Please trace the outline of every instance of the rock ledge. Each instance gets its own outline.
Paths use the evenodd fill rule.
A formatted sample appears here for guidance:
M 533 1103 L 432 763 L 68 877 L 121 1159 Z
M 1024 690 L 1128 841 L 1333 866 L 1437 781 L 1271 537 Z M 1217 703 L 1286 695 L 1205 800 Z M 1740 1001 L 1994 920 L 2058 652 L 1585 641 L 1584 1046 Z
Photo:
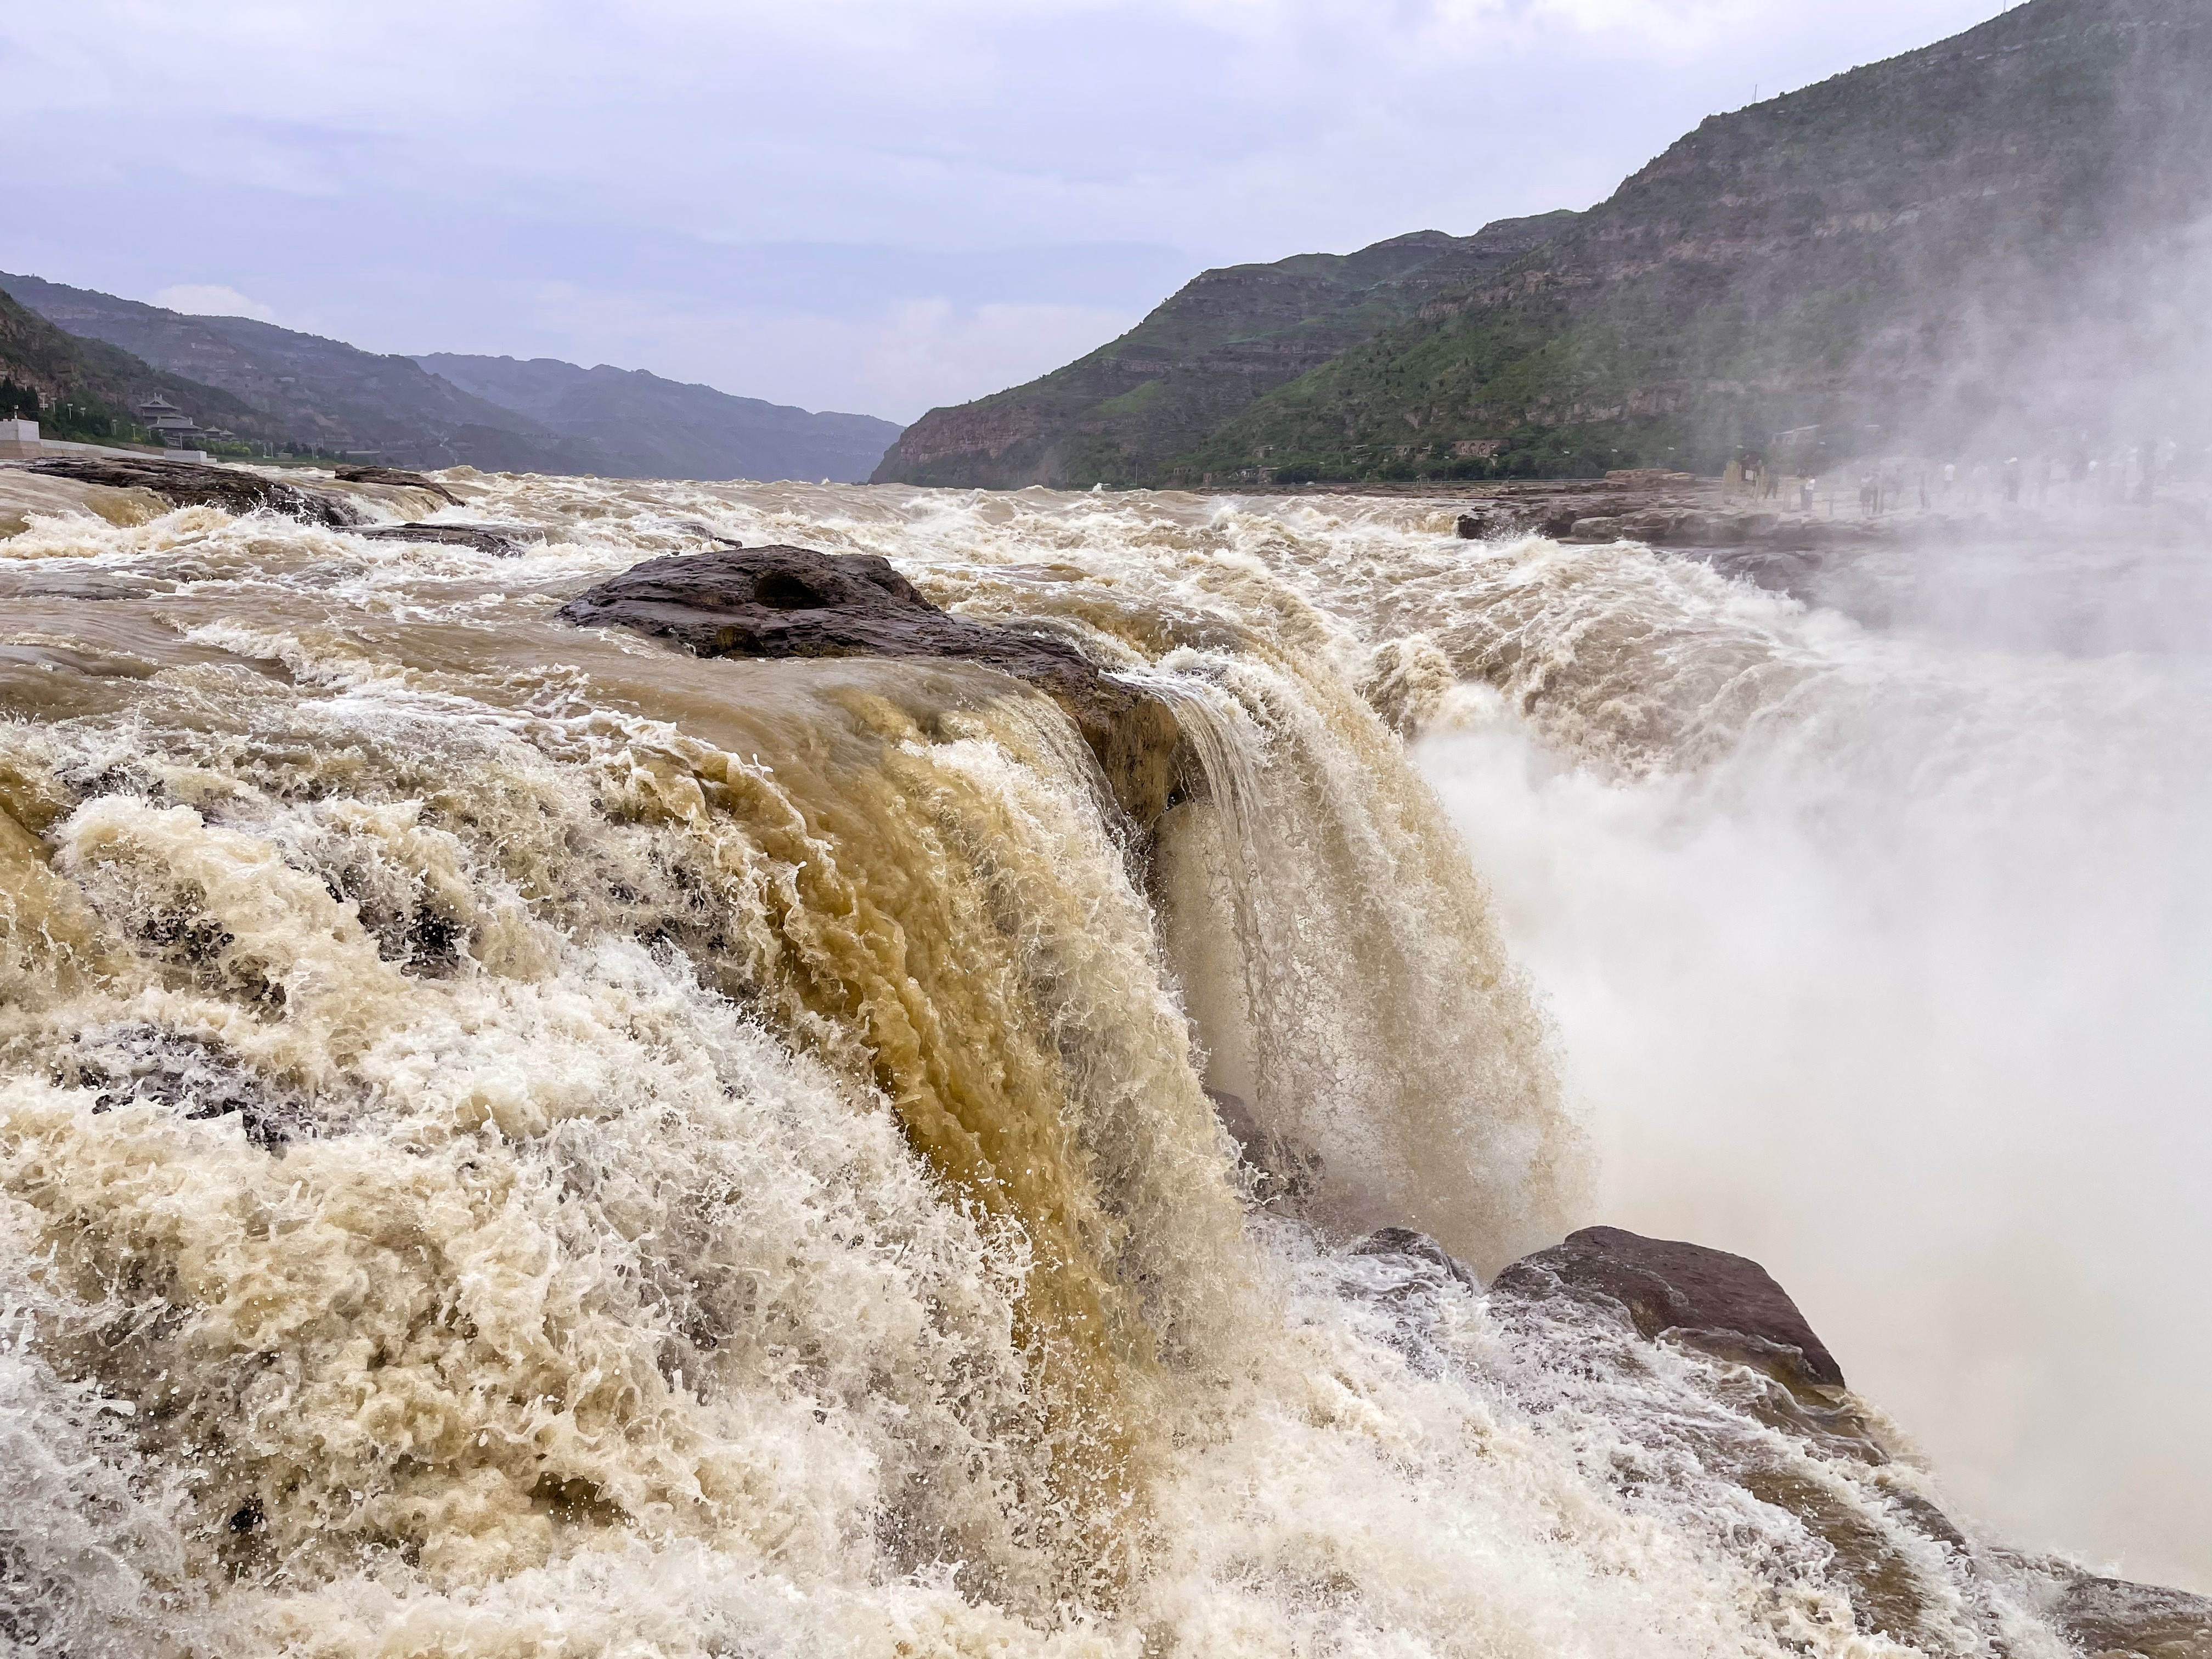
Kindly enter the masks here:
M 1148 829 L 1165 809 L 1175 781 L 1180 729 L 1164 701 L 1103 674 L 1068 640 L 962 618 L 937 608 L 881 557 L 778 545 L 664 557 L 644 562 L 570 599 L 556 614 L 559 619 L 582 627 L 624 627 L 671 641 L 702 657 L 936 659 L 971 661 L 1025 681 L 1059 702 L 1094 753 L 1119 804 L 1140 828 Z

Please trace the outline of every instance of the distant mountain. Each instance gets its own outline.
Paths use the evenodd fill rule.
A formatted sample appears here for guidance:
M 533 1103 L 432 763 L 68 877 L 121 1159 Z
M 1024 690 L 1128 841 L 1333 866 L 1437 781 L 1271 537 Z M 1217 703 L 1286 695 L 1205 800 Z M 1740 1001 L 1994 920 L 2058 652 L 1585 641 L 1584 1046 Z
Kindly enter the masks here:
M 860 415 L 817 414 L 602 366 L 588 370 L 565 362 L 443 354 L 422 359 L 368 353 L 349 344 L 242 318 L 196 316 L 25 276 L 0 273 L 0 301 L 29 325 L 46 354 L 82 361 L 77 380 L 111 386 L 122 406 L 160 389 L 198 419 L 246 436 L 342 453 L 370 451 L 391 464 L 428 468 L 465 463 L 489 471 L 657 477 L 865 480 L 901 430 L 895 423 Z
M 56 437 L 102 438 L 124 435 L 134 405 L 158 395 L 165 397 L 204 426 L 235 431 L 243 436 L 275 439 L 282 435 L 278 427 L 259 410 L 226 392 L 159 370 L 118 347 L 72 336 L 0 291 L 0 380 L 35 392 L 43 432 Z
M 556 360 L 434 354 L 415 359 L 421 367 L 479 398 L 520 416 L 603 458 L 602 471 L 637 477 L 866 480 L 902 431 L 896 423 L 866 416 L 808 411 L 603 365 L 589 369 Z
M 118 346 L 161 370 L 223 391 L 263 413 L 290 441 L 331 451 L 371 451 L 398 465 L 436 466 L 465 463 L 487 469 L 572 473 L 594 471 L 593 458 L 535 424 L 467 394 L 404 356 L 372 354 L 345 343 L 242 318 L 196 316 L 29 276 L 0 273 L 0 289 L 70 334 Z
M 1346 255 L 1305 254 L 1279 262 L 1206 270 L 1165 301 L 1128 333 L 1042 380 L 962 406 L 933 410 L 906 431 L 875 474 L 877 481 L 995 487 L 1150 483 L 1170 461 L 1263 395 L 1416 313 L 1438 295 L 1486 280 L 1573 224 L 1576 215 L 1561 213 L 1496 222 L 1466 238 L 1430 230 L 1396 238 Z

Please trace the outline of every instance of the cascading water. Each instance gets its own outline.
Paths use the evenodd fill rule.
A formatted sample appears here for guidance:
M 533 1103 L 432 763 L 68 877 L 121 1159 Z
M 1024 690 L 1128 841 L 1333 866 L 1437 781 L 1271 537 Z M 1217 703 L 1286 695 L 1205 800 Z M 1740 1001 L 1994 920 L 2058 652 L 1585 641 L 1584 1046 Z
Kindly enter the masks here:
M 1594 599 L 1561 628 L 1544 549 L 1449 553 L 1419 510 L 1370 504 L 1264 514 L 1195 501 L 454 477 L 470 509 L 544 535 L 518 559 L 191 508 L 118 525 L 57 515 L 0 545 L 0 1632 L 27 1650 L 80 1655 L 2062 1653 L 2027 1568 L 1928 1521 L 1934 1488 L 1861 1404 L 1808 1440 L 1739 1366 L 1629 1340 L 1569 1310 L 1505 1306 L 1413 1255 L 1346 1252 L 1371 1227 L 1413 1225 L 1489 1272 L 1590 1217 L 1592 1170 L 1545 1024 L 1457 836 L 1392 731 L 1467 721 L 1492 684 L 1608 765 L 1662 770 L 1819 679 L 1818 666 L 1760 647 L 1759 598 L 1702 575 L 1736 631 L 1678 623 L 1691 693 L 1653 669 L 1667 633 Z M 1194 758 L 1188 791 L 1137 848 L 1057 708 L 1001 676 L 961 663 L 708 661 L 550 619 L 562 598 L 649 556 L 696 550 L 715 535 L 886 555 L 940 605 L 1066 633 L 1103 666 L 1169 697 Z M 1304 1191 L 1273 1196 L 1218 1121 L 1207 1086 L 1311 1156 Z M 1649 556 L 1613 553 L 1574 578 L 1665 584 Z M 1620 691 L 1556 696 L 1563 652 Z M 1431 560 L 1431 603 L 1382 579 L 1402 559 Z M 366 485 L 356 498 L 396 517 L 438 505 Z

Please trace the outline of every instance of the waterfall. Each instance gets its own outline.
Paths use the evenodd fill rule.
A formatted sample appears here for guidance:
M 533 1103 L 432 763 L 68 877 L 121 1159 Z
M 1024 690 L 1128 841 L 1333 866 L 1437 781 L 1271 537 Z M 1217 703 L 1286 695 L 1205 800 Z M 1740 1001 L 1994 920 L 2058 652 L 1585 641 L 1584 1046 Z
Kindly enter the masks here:
M 1352 594 L 1381 548 L 1433 549 L 1419 519 L 1252 513 L 1201 502 L 474 477 L 468 511 L 544 532 L 516 558 L 195 507 L 127 526 L 57 515 L 0 546 L 0 1631 L 27 1650 L 101 1655 L 1683 1653 L 2063 1652 L 2007 1559 L 1931 1525 L 1938 1490 L 1872 1407 L 1850 1401 L 1814 1440 L 1725 1361 L 1637 1342 L 1568 1307 L 1515 1306 L 1362 1235 L 1411 1226 L 1488 1273 L 1591 1218 L 1589 1136 L 1561 1089 L 1559 1047 L 1468 847 L 1391 725 L 1360 695 L 1391 628 Z M 692 550 L 715 534 L 889 556 L 940 605 L 1075 639 L 1099 665 L 1170 702 L 1188 755 L 1177 800 L 1149 831 L 1121 821 L 1081 739 L 1050 699 L 964 662 L 708 660 L 551 617 L 578 588 L 651 556 Z M 1504 601 L 1430 617 L 1419 662 L 1498 680 Z M 1307 1158 L 1295 1191 L 1261 1180 L 1208 1092 Z

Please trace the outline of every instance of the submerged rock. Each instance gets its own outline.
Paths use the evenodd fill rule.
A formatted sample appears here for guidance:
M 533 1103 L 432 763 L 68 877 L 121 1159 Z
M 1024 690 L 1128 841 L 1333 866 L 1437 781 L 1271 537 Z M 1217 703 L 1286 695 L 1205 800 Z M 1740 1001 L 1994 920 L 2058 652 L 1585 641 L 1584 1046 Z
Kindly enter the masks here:
M 274 1090 L 258 1075 L 206 1039 L 169 1032 L 150 1024 L 125 1022 L 79 1033 L 58 1081 L 98 1091 L 94 1109 L 98 1113 L 142 1102 L 174 1110 L 188 1121 L 237 1116 L 250 1142 L 274 1153 L 312 1130 L 310 1116 L 302 1102 Z
M 1507 1297 L 1601 1298 L 1620 1306 L 1645 1339 L 1668 1334 L 1729 1358 L 1741 1359 L 1795 1386 L 1840 1390 L 1846 1385 L 1841 1368 L 1790 1298 L 1761 1266 L 1747 1258 L 1692 1243 L 1652 1239 L 1620 1229 L 1592 1226 L 1572 1234 L 1562 1243 L 1520 1259 L 1501 1273 L 1492 1290 Z
M 382 466 L 340 467 L 334 476 L 342 482 L 388 485 L 421 489 L 439 496 L 450 504 L 460 505 L 460 499 L 445 486 L 419 473 Z
M 514 556 L 520 551 L 521 540 L 531 533 L 520 527 L 464 524 L 410 523 L 394 526 L 382 526 L 356 532 L 368 539 L 466 546 L 495 556 Z
M 1139 826 L 1149 828 L 1166 807 L 1175 783 L 1180 731 L 1170 706 L 1155 696 L 1104 675 L 1067 639 L 960 617 L 937 608 L 881 557 L 775 545 L 662 557 L 645 562 L 574 597 L 556 615 L 580 627 L 624 627 L 673 642 L 702 657 L 823 658 L 854 656 L 966 660 L 1030 683 L 1060 704 L 1092 750 L 1119 804 Z
M 144 489 L 173 506 L 211 505 L 240 515 L 263 510 L 343 529 L 362 523 L 363 516 L 353 505 L 336 496 L 265 477 L 249 471 L 155 458 L 87 455 L 46 459 L 26 464 L 26 471 L 117 489 Z
M 1351 1247 L 1349 1254 L 1355 1256 L 1391 1255 L 1409 1258 L 1442 1270 L 1450 1279 L 1468 1289 L 1480 1291 L 1480 1278 L 1470 1266 L 1448 1253 L 1437 1241 L 1425 1234 L 1401 1227 L 1388 1227 L 1376 1231 Z
M 1263 1126 L 1242 1097 L 1208 1087 L 1205 1091 L 1222 1125 L 1237 1146 L 1255 1200 L 1295 1215 L 1320 1190 L 1326 1171 L 1321 1154 L 1304 1140 Z

